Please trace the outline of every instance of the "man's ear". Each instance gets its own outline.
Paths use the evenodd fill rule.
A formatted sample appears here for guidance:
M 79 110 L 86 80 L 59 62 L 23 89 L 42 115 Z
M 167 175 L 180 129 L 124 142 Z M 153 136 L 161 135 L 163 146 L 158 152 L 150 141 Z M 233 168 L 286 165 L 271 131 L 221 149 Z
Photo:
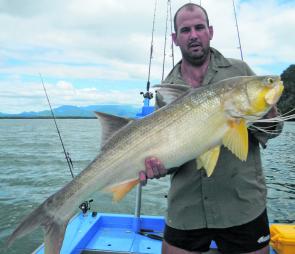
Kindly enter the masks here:
M 209 26 L 209 28 L 210 40 L 212 40 L 214 32 L 213 27 L 214 26 Z
M 177 34 L 176 33 L 172 33 L 172 39 L 175 45 L 178 46 L 177 39 Z

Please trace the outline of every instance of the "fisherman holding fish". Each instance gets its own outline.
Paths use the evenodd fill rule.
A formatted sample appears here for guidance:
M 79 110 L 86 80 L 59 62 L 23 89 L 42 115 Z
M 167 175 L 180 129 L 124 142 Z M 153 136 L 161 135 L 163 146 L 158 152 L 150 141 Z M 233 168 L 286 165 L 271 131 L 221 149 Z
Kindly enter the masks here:
M 182 53 L 182 60 L 170 73 L 163 84 L 159 86 L 156 101 L 159 109 L 142 119 L 132 120 L 99 112 L 95 112 L 102 125 L 101 149 L 95 159 L 71 181 L 28 214 L 7 239 L 6 246 L 10 246 L 13 242 L 41 226 L 44 232 L 44 242 L 45 254 L 59 254 L 63 244 L 67 225 L 81 204 L 99 190 L 113 193 L 113 200 L 118 201 L 140 182 L 145 183 L 148 178 L 159 177 L 171 173 L 171 186 L 168 197 L 168 208 L 162 249 L 164 253 L 200 253 L 208 250 L 211 240 L 215 240 L 221 253 L 233 254 L 238 253 L 268 253 L 269 234 L 268 221 L 266 210 L 266 186 L 261 164 L 259 145 L 266 146 L 266 141 L 280 132 L 281 126 L 277 121 L 284 121 L 284 117 L 268 119 L 277 114 L 275 106 L 282 94 L 284 87 L 279 76 L 256 76 L 244 62 L 223 57 L 218 51 L 210 47 L 210 41 L 213 36 L 213 28 L 209 24 L 206 12 L 202 7 L 194 4 L 186 4 L 177 11 L 175 18 L 175 33 L 172 38 Z M 146 164 L 146 170 L 139 173 Z
M 266 186 L 260 158 L 259 143 L 265 148 L 267 140 L 279 134 L 282 128 L 281 123 L 271 123 L 272 134 L 249 130 L 249 148 L 247 160 L 243 161 L 239 159 L 225 147 L 221 147 L 219 159 L 213 172 L 208 173 L 204 170 L 197 170 L 200 166 L 196 160 L 191 160 L 179 167 L 166 170 L 160 159 L 156 157 L 148 157 L 145 162 L 146 171 L 141 171 L 139 175 L 142 185 L 146 183 L 147 179 L 158 178 L 171 173 L 171 185 L 168 196 L 168 206 L 162 253 L 174 254 L 201 253 L 209 250 L 211 239 L 216 242 L 221 253 L 248 253 L 265 254 L 269 253 L 269 240 L 270 236 L 266 206 Z M 206 10 L 197 4 L 189 3 L 179 8 L 174 17 L 174 27 L 175 31 L 172 35 L 173 41 L 181 49 L 182 59 L 171 71 L 164 82 L 170 84 L 170 93 L 167 97 L 163 88 L 157 92 L 156 105 L 159 108 L 169 103 L 183 92 L 184 85 L 188 90 L 206 86 L 224 79 L 239 76 L 251 76 L 255 75 L 244 61 L 226 58 L 219 52 L 210 46 L 210 41 L 213 37 L 213 28 L 210 24 Z M 276 107 L 273 107 L 264 118 L 270 118 L 277 115 Z M 174 92 L 179 88 L 179 94 Z

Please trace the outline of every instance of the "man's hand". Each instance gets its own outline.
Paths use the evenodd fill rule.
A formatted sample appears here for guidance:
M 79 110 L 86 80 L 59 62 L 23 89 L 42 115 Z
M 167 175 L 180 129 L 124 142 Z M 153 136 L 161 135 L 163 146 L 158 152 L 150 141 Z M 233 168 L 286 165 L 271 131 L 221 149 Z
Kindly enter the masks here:
M 273 118 L 279 115 L 278 111 L 277 106 L 273 106 L 265 116 L 264 118 L 266 119 Z
M 251 131 L 254 136 L 259 142 L 264 149 L 266 148 L 266 144 L 268 140 L 268 139 L 273 138 L 277 136 L 281 133 L 283 126 L 283 122 L 258 122 L 253 124 L 254 128 L 255 126 L 260 128 L 265 131 Z M 263 118 L 264 119 L 268 119 L 273 118 L 280 115 L 278 111 L 277 107 L 275 104 Z
M 273 106 L 269 111 L 262 119 L 268 119 L 273 118 L 279 115 L 279 113 L 277 107 L 278 106 Z M 258 122 L 259 123 L 255 123 L 254 125 L 260 127 L 271 127 L 276 125 L 274 123 Z
M 162 163 L 157 157 L 149 157 L 145 159 L 145 170 L 143 170 L 139 172 L 139 177 L 141 185 L 146 185 L 147 181 L 147 179 L 151 179 L 155 178 L 157 179 L 161 177 L 163 177 L 167 175 L 167 170 Z

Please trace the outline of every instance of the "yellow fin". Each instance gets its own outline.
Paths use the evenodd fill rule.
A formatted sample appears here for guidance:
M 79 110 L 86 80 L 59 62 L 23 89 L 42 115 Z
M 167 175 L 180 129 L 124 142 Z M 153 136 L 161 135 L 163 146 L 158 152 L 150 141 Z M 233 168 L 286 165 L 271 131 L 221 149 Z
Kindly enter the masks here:
M 246 161 L 248 153 L 248 132 L 245 120 L 241 119 L 242 120 L 232 120 L 228 121 L 229 129 L 223 138 L 223 142 L 224 146 L 225 146 L 242 161 Z
M 217 146 L 203 154 L 197 158 L 197 163 L 198 169 L 204 168 L 206 172 L 208 177 L 210 177 L 214 170 L 217 163 L 220 152 L 220 146 Z
M 139 183 L 139 179 L 138 178 L 134 178 L 134 179 L 129 180 L 113 185 L 106 188 L 105 190 L 109 192 L 112 192 L 113 196 L 113 201 L 119 201 L 134 187 Z

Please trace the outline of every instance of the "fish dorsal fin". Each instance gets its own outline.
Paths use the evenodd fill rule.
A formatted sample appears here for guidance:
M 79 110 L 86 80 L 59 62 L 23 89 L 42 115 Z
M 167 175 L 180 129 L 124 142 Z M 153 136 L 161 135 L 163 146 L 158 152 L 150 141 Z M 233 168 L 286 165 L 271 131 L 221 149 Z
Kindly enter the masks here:
M 99 112 L 95 112 L 95 113 L 97 117 L 100 121 L 102 128 L 102 136 L 101 140 L 103 146 L 109 138 L 116 132 L 120 129 L 125 126 L 132 121 L 133 121 L 133 119 L 116 116 L 105 113 Z
M 131 191 L 133 187 L 134 187 L 139 183 L 139 179 L 137 178 L 133 178 L 135 179 L 130 179 L 108 187 L 104 189 L 106 190 L 104 191 L 111 192 L 113 195 L 113 201 L 119 201 L 130 191 Z
M 224 146 L 225 146 L 242 161 L 246 161 L 248 153 L 248 132 L 245 120 L 241 119 L 237 119 L 235 120 L 228 120 L 228 122 L 229 130 L 228 130 L 223 138 L 223 142 Z
M 188 85 L 175 84 L 163 83 L 158 85 L 152 86 L 156 88 L 156 92 L 160 94 L 165 101 L 164 101 L 165 105 L 168 104 L 169 104 L 174 101 L 178 98 L 183 96 L 183 95 L 188 93 L 191 89 Z
M 203 154 L 197 158 L 197 163 L 198 169 L 204 168 L 206 172 L 208 177 L 210 177 L 212 174 L 214 170 L 218 160 L 220 152 L 220 146 L 216 146 Z

